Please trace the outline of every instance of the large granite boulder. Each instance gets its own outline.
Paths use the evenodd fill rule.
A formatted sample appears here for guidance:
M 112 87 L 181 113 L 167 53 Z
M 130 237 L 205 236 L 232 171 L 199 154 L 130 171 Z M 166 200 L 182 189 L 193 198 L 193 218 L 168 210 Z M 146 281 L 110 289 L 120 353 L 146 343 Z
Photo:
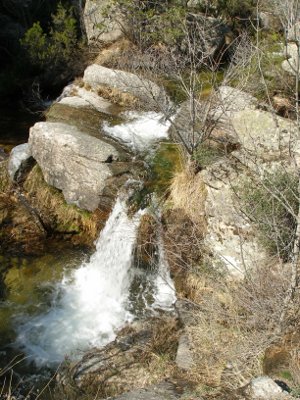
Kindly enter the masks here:
M 119 166 L 123 167 L 119 153 L 114 146 L 82 132 L 77 128 L 73 126 L 61 123 L 49 122 L 39 122 L 32 127 L 30 131 L 29 144 L 30 150 L 32 155 L 38 163 L 48 184 L 62 190 L 66 201 L 70 204 L 74 204 L 81 208 L 91 211 L 95 210 L 99 206 L 100 197 L 104 194 L 106 186 L 106 181 L 114 175 L 113 170 Z
M 194 142 L 200 141 L 203 134 L 208 124 L 213 128 L 210 134 L 210 138 L 223 142 L 232 142 L 236 143 L 236 136 L 233 129 L 231 119 L 236 113 L 246 110 L 255 110 L 258 106 L 258 100 L 251 95 L 238 89 L 229 86 L 223 85 L 206 100 L 198 100 L 193 103 L 193 109 L 191 109 L 191 101 L 188 100 L 182 103 L 177 113 L 169 130 L 169 134 L 172 139 L 180 143 L 184 142 L 185 147 L 192 150 Z M 191 117 L 194 113 L 197 116 L 192 124 Z
M 241 149 L 233 154 L 240 160 L 248 166 L 253 166 L 263 162 L 270 162 L 287 160 L 291 156 L 291 151 L 298 152 L 299 142 L 297 139 L 297 127 L 294 121 L 277 116 L 269 112 L 258 110 L 244 110 L 234 114 L 231 119 L 231 125 L 237 141 L 241 144 Z
M 148 79 L 142 78 L 135 74 L 119 70 L 110 69 L 99 65 L 94 64 L 91 65 L 85 70 L 83 80 L 85 84 L 90 86 L 95 91 L 99 91 L 101 88 L 106 87 L 113 88 L 122 93 L 126 93 L 131 95 L 138 99 L 144 109 L 151 110 L 155 110 L 168 107 L 168 98 L 164 89 Z
M 182 53 L 188 55 L 191 51 L 190 47 L 191 43 L 194 48 L 195 54 L 199 59 L 203 58 L 203 54 L 212 59 L 220 57 L 220 54 L 224 54 L 227 46 L 232 42 L 233 34 L 229 26 L 225 24 L 222 19 L 209 16 L 205 13 L 189 12 L 186 18 L 186 27 L 187 33 L 184 38 L 180 41 L 179 50 Z
M 107 0 L 86 0 L 85 5 L 83 17 L 87 38 L 89 44 L 99 44 L 100 42 L 109 43 L 115 41 L 123 36 L 123 31 L 125 24 L 125 22 L 120 14 L 116 14 L 114 19 L 104 16 L 107 14 L 106 10 L 111 4 L 111 2 Z

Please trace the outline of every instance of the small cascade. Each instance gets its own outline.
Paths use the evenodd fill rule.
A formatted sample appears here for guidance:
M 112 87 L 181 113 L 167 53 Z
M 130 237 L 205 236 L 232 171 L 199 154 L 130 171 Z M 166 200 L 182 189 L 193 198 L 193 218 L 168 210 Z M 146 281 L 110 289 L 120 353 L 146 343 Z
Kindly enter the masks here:
M 92 346 L 102 346 L 115 339 L 116 330 L 132 319 L 132 315 L 126 310 L 126 302 L 131 281 L 131 275 L 129 271 L 132 261 L 133 248 L 136 238 L 136 233 L 139 222 L 139 213 L 132 218 L 128 218 L 126 203 L 119 198 L 96 244 L 96 251 L 89 261 L 73 272 L 72 276 L 66 276 L 56 288 L 56 296 L 48 313 L 37 316 L 27 321 L 19 327 L 18 332 L 17 345 L 22 347 L 27 355 L 34 360 L 37 365 L 53 365 L 62 361 L 65 356 Z
M 158 243 L 159 262 L 158 269 L 154 283 L 154 295 L 153 293 L 154 301 L 152 307 L 157 308 L 168 311 L 171 310 L 176 301 L 176 292 L 174 284 L 171 278 L 169 270 L 169 266 L 166 259 L 163 246 L 163 242 L 160 236 Z
M 168 131 L 170 127 L 170 122 L 165 120 L 163 113 L 149 112 L 143 112 L 129 111 L 122 114 L 126 121 L 126 122 L 116 125 L 110 125 L 107 121 L 103 125 L 103 129 L 105 133 L 131 148 L 135 151 L 143 151 L 148 149 L 150 144 L 158 140 L 167 139 L 168 137 Z

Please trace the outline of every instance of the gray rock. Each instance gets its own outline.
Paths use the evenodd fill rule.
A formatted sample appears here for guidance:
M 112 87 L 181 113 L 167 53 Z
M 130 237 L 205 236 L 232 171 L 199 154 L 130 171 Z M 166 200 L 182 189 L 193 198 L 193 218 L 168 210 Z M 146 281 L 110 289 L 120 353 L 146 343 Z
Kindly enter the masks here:
M 258 104 L 258 100 L 251 95 L 236 88 L 224 85 L 219 87 L 218 92 L 218 109 L 214 111 L 220 111 L 218 112 L 229 116 L 236 112 L 238 112 L 247 109 L 253 109 L 257 108 Z
M 190 370 L 194 364 L 193 358 L 192 356 L 191 345 L 189 337 L 187 334 L 182 334 L 179 339 L 179 341 L 176 358 L 176 363 L 179 368 L 185 370 Z
M 150 387 L 137 390 L 123 394 L 120 396 L 114 397 L 113 400 L 175 400 L 181 397 L 176 393 L 174 385 L 170 383 L 166 382 L 161 383 Z
M 9 176 L 12 181 L 18 181 L 20 178 L 24 169 L 26 169 L 31 162 L 32 158 L 30 149 L 28 143 L 26 143 L 17 146 L 13 148 L 10 154 L 8 164 L 8 172 Z
M 264 376 L 253 379 L 250 383 L 245 389 L 245 394 L 247 394 L 249 399 L 250 400 L 288 400 L 293 398 L 288 393 L 283 391 L 281 387 L 275 383 L 272 379 L 266 376 Z
M 285 50 L 285 54 L 286 60 L 284 60 L 282 64 L 282 68 L 287 72 L 295 76 L 300 73 L 299 72 L 298 61 L 297 61 L 299 57 L 299 52 L 297 42 L 299 41 L 300 33 L 300 23 L 298 20 L 298 22 L 289 28 L 287 34 L 287 44 Z
M 33 126 L 30 130 L 29 144 L 32 155 L 38 163 L 41 168 L 46 182 L 62 191 L 67 203 L 76 205 L 81 208 L 91 211 L 95 210 L 99 203 L 100 197 L 103 193 L 106 185 L 106 180 L 113 175 L 109 166 L 112 161 L 118 160 L 119 154 L 113 146 L 98 139 L 90 136 L 80 131 L 76 127 L 61 123 L 49 122 L 39 122 Z
M 186 25 L 188 30 L 193 35 L 188 38 L 188 35 L 181 41 L 179 50 L 184 54 L 189 54 L 190 39 L 193 37 L 193 44 L 196 54 L 200 60 L 204 53 L 206 57 L 214 58 L 220 56 L 220 51 L 224 52 L 226 46 L 229 45 L 232 39 L 232 32 L 228 25 L 227 25 L 219 18 L 211 17 L 204 13 L 196 13 L 190 12 L 187 16 L 187 20 Z
M 196 120 L 193 127 L 191 123 L 191 116 L 192 112 L 191 108 L 190 101 L 186 101 L 182 103 L 169 130 L 169 134 L 172 139 L 178 142 L 184 142 L 186 148 L 192 149 L 193 142 L 200 141 L 204 126 L 208 119 L 214 124 L 218 135 L 217 139 L 221 140 L 221 135 L 225 141 L 232 142 L 236 142 L 232 129 L 231 119 L 235 113 L 245 110 L 253 110 L 257 108 L 258 104 L 258 100 L 253 96 L 238 89 L 228 86 L 221 86 L 215 94 L 206 101 L 198 101 L 194 103 L 194 111 L 196 116 Z M 213 130 L 211 137 L 215 136 Z
M 138 75 L 123 71 L 110 69 L 99 65 L 93 64 L 85 70 L 83 79 L 85 83 L 91 86 L 95 90 L 101 86 L 114 88 L 123 93 L 128 93 L 139 99 L 142 103 L 143 107 L 150 110 L 153 109 L 165 108 L 168 103 L 168 98 L 163 88 L 151 81 L 138 76 Z
M 297 128 L 295 122 L 281 117 L 275 116 L 272 113 L 259 110 L 245 110 L 234 114 L 231 119 L 231 123 L 237 140 L 241 145 L 242 149 L 234 154 L 244 163 L 251 167 L 251 158 L 263 161 L 271 161 L 287 159 L 290 155 L 290 151 L 297 145 Z
M 83 17 L 86 33 L 89 44 L 97 43 L 101 42 L 108 43 L 115 41 L 123 36 L 123 30 L 125 25 L 125 22 L 120 14 L 116 14 L 113 19 L 104 17 L 105 11 L 106 8 L 112 4 L 109 0 L 86 0 Z

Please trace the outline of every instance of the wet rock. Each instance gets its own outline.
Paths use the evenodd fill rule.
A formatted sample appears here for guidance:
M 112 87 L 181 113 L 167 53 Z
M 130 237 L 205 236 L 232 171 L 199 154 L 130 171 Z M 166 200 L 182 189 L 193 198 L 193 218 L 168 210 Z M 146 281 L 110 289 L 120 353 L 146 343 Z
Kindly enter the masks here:
M 96 391 L 100 395 L 111 396 L 131 391 L 146 385 L 149 380 L 153 383 L 153 369 L 149 368 L 152 362 L 156 362 L 159 357 L 167 356 L 170 360 L 175 358 L 178 337 L 177 330 L 177 320 L 173 317 L 164 316 L 161 318 L 153 318 L 143 321 L 134 323 L 120 331 L 115 341 L 107 345 L 101 349 L 93 349 L 83 355 L 82 359 L 72 365 L 66 365 L 65 369 L 58 379 L 59 385 L 66 393 L 70 387 L 80 389 L 82 392 L 91 394 Z M 156 375 L 155 380 L 159 382 L 168 376 L 170 365 L 164 367 L 158 370 L 154 370 Z
M 144 109 L 151 110 L 156 110 L 162 107 L 166 108 L 168 103 L 168 99 L 164 89 L 153 82 L 147 79 L 138 76 L 138 75 L 123 71 L 110 69 L 99 65 L 93 64 L 85 70 L 83 79 L 84 83 L 90 86 L 95 91 L 102 87 L 108 87 L 117 89 L 122 93 L 128 93 L 136 97 L 142 104 Z
M 119 153 L 113 146 L 107 143 L 103 142 L 80 131 L 73 126 L 60 123 L 41 122 L 34 125 L 30 131 L 29 144 L 32 155 L 36 160 L 41 168 L 45 179 L 48 184 L 62 190 L 67 203 L 76 205 L 81 208 L 91 211 L 95 210 L 98 206 L 100 201 L 100 197 L 105 187 L 105 182 L 112 174 L 110 167 L 110 161 L 119 161 Z
M 45 237 L 45 231 L 42 229 L 40 224 L 32 215 L 29 208 L 24 204 L 15 196 L 11 194 L 10 195 L 4 194 L 6 195 L 0 195 L 0 221 L 1 237 L 0 250 L 9 253 L 18 253 L 20 252 L 30 254 L 35 253 L 42 248 Z
M 24 143 L 13 148 L 10 154 L 8 164 L 8 173 L 11 180 L 14 181 L 19 182 L 26 171 L 32 167 L 34 163 L 28 143 Z
M 51 236 L 57 236 L 63 238 L 76 244 L 92 246 L 99 235 L 99 231 L 103 228 L 110 211 L 111 201 L 107 208 L 96 209 L 93 213 L 84 211 L 73 205 L 68 205 L 65 200 L 61 191 L 50 186 L 45 182 L 40 166 L 36 165 L 28 175 L 23 184 L 24 192 L 30 205 L 36 212 L 40 218 L 43 224 L 51 234 Z

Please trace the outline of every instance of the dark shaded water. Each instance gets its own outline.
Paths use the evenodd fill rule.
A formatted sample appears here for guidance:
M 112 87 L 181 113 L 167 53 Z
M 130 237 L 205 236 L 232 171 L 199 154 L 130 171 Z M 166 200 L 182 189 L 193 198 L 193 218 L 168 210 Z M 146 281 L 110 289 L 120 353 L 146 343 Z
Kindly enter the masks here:
M 29 134 L 29 128 L 34 125 L 35 122 L 43 120 L 43 115 L 40 113 L 33 114 L 25 110 L 8 108 L 3 108 L 3 106 L 0 110 L 0 146 L 6 150 L 6 151 L 10 151 L 12 147 L 19 144 L 27 142 Z

